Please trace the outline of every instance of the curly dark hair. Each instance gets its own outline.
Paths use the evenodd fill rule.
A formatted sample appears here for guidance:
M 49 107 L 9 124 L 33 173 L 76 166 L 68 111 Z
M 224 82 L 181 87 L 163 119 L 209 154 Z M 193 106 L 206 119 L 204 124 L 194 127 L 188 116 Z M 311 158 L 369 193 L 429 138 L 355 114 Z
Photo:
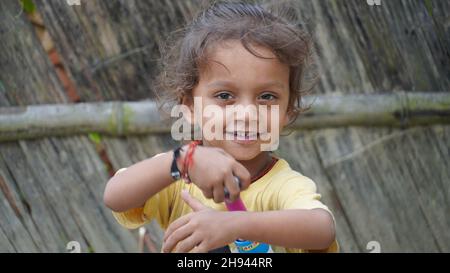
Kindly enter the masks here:
M 248 51 L 257 57 L 266 58 L 257 54 L 251 45 L 257 45 L 270 49 L 279 60 L 290 67 L 289 84 L 290 90 L 288 112 L 292 118 L 290 123 L 294 122 L 297 117 L 304 109 L 301 100 L 303 93 L 311 91 L 318 77 L 312 77 L 312 84 L 305 88 L 305 71 L 308 64 L 313 64 L 314 54 L 312 38 L 297 21 L 296 16 L 291 7 L 287 8 L 280 8 L 272 5 L 267 8 L 257 4 L 238 2 L 215 2 L 199 13 L 191 23 L 184 28 L 173 33 L 172 37 L 168 39 L 166 47 L 162 49 L 161 72 L 156 82 L 155 90 L 159 108 L 164 114 L 169 112 L 164 110 L 165 104 L 171 106 L 181 103 L 183 96 L 192 96 L 192 91 L 198 83 L 201 67 L 208 62 L 208 50 L 218 43 L 228 40 L 239 40 Z

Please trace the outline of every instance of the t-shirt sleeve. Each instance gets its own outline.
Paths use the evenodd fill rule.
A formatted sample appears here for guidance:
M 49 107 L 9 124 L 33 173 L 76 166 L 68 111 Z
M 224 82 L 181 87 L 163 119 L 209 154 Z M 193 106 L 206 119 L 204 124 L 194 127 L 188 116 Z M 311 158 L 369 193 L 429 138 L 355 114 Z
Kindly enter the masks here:
M 321 195 L 317 192 L 317 188 L 315 183 L 310 179 L 304 176 L 292 178 L 284 182 L 280 188 L 278 194 L 277 203 L 278 209 L 314 209 L 319 208 L 324 209 L 330 212 L 329 208 L 320 201 Z
M 180 183 L 176 182 L 170 185 L 148 199 L 142 207 L 137 208 L 133 208 L 123 212 L 112 212 L 115 219 L 124 227 L 130 229 L 135 229 L 140 227 L 148 223 L 153 219 L 157 220 L 159 224 L 163 227 L 167 226 L 169 221 L 172 206 L 175 198 L 176 190 Z

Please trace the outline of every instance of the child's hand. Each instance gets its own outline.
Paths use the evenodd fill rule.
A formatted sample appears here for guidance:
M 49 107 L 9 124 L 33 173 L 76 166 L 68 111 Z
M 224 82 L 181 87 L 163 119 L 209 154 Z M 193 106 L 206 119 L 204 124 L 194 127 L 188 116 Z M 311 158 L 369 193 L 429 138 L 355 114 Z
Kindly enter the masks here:
M 214 210 L 202 204 L 201 202 L 189 195 L 188 191 L 182 191 L 182 199 L 195 211 L 179 218 L 170 225 L 166 231 L 164 238 L 162 250 L 164 253 L 173 252 L 205 252 L 228 244 L 232 242 L 237 238 L 237 234 L 234 234 L 236 229 L 232 227 L 235 223 L 234 218 L 238 213 L 223 212 Z
M 247 169 L 230 155 L 220 148 L 197 146 L 194 155 L 194 164 L 189 170 L 189 175 L 191 179 L 202 191 L 205 197 L 211 199 L 213 198 L 216 203 L 223 202 L 225 198 L 224 187 L 225 185 L 230 195 L 229 198 L 232 201 L 236 200 L 239 196 L 240 190 L 246 190 L 250 184 L 250 174 Z M 241 182 L 241 189 L 234 179 L 233 175 L 238 177 Z

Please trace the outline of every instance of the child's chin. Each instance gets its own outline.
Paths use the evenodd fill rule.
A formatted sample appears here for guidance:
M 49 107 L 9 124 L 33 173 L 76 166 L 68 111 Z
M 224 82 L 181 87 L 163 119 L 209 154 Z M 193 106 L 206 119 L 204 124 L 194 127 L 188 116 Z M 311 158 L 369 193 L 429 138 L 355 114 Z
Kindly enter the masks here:
M 221 148 L 230 155 L 236 160 L 249 160 L 253 159 L 261 153 L 260 143 L 256 143 L 249 145 L 241 145 L 234 143 L 231 141 L 213 141 L 207 143 L 207 146 L 219 147 Z
M 247 156 L 236 156 L 234 157 L 236 161 L 246 161 L 254 159 L 257 155 L 251 157 Z
M 235 160 L 241 161 L 250 160 L 254 159 L 257 155 L 258 156 L 261 151 L 258 149 L 235 149 L 231 148 L 233 149 L 227 149 L 226 151 L 235 158 Z

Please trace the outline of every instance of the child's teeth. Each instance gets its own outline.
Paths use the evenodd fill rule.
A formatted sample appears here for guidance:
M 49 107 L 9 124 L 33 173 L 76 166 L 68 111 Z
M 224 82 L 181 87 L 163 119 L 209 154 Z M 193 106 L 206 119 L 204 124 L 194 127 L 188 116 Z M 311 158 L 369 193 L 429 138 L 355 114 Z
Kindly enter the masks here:
M 238 138 L 243 139 L 256 139 L 257 134 L 255 133 L 238 132 L 235 133 L 235 134 Z

